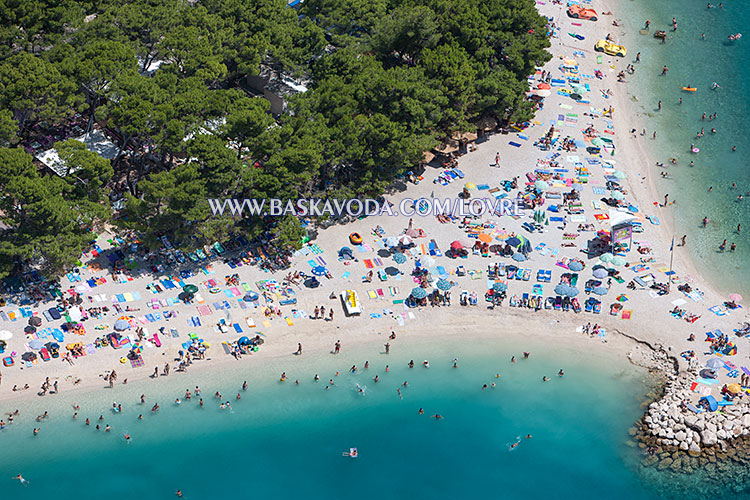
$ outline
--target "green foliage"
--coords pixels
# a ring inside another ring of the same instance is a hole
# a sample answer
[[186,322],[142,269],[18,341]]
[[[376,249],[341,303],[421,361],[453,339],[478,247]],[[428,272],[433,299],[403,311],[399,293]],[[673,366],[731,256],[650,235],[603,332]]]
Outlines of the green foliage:
[[108,208],[92,198],[101,195],[101,179],[111,176],[111,167],[80,153],[77,145],[67,143],[62,146],[65,151],[65,161],[80,163],[82,175],[88,175],[86,185],[78,187],[74,178],[60,178],[56,176],[41,176],[32,162],[31,156],[20,148],[0,148],[0,163],[4,168],[0,169],[0,191],[4,194],[0,200],[1,222],[9,228],[0,239],[0,276],[5,276],[12,270],[15,262],[30,259],[47,272],[56,273],[73,266],[91,238],[89,230],[100,220],[108,216]]
[[[549,58],[545,21],[531,0],[306,0],[299,11],[288,7],[286,0],[27,0],[0,0],[0,147],[28,140],[36,124],[57,125],[77,111],[118,132],[120,153],[114,167],[129,166],[128,178],[137,182],[137,196],[129,196],[123,226],[137,230],[144,241],[157,244],[157,234],[164,233],[187,249],[218,240],[236,230],[251,238],[268,228],[262,218],[213,217],[205,198],[269,198],[377,196],[390,187],[395,175],[415,167],[425,152],[455,132],[474,131],[476,119],[490,115],[505,123],[531,119],[533,108],[525,99],[528,74]],[[0,273],[17,257],[34,257],[54,268],[66,267],[85,244],[87,228],[108,217],[106,184],[114,173],[110,164],[73,140],[57,144],[62,161],[71,172],[62,178],[39,176],[22,149],[2,149],[0,185],[4,190],[2,213],[11,229],[11,237],[0,242]],[[309,82],[307,92],[284,96],[289,113],[272,118],[268,100],[245,93],[248,75],[268,75],[302,77]],[[304,232],[296,218],[287,215],[273,227],[280,245],[295,249]]]

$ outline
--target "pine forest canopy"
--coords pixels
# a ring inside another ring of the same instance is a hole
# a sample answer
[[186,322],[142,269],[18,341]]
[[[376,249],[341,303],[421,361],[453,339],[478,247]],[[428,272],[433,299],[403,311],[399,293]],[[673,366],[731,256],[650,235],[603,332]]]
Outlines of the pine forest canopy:
[[[135,231],[145,243],[156,244],[158,234],[187,249],[239,233],[250,239],[268,229],[267,221],[211,216],[206,198],[272,198],[377,196],[386,190],[397,174],[414,167],[430,149],[455,132],[474,131],[477,119],[491,117],[505,123],[530,120],[534,108],[525,98],[528,75],[549,59],[546,20],[536,12],[533,0],[306,0],[297,8],[288,8],[286,0],[0,0],[0,232],[0,277],[10,274],[19,261],[30,260],[52,274],[73,266],[96,228],[107,222]],[[306,78],[308,91],[287,96],[287,113],[273,117],[269,101],[248,91],[248,76],[259,75],[264,67],[279,75]],[[76,141],[66,139],[72,126],[82,132],[103,127],[119,148],[115,160],[105,160]],[[68,174],[62,178],[36,167],[29,152],[40,146],[56,148]],[[295,217],[279,220],[273,229],[282,246],[295,246],[303,232]],[[114,220],[109,199],[125,195],[127,215]]]

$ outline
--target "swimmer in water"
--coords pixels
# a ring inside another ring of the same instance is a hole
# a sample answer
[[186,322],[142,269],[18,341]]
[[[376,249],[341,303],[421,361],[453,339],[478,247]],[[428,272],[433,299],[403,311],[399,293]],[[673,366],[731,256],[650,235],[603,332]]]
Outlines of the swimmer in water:
[[183,496],[182,491],[178,489],[175,494],[177,495],[175,496],[182,498]]
[[419,415],[423,415],[424,413],[424,412],[423,408],[420,408],[418,412]]
[[400,399],[404,399],[403,398],[400,388],[397,388],[397,392],[400,398]]
[[24,479],[20,473],[15,477],[11,479],[19,480],[21,484],[27,486],[29,483],[25,478]]
[[125,438],[127,444],[130,444],[131,436],[128,434],[124,434],[124,438]]
[[549,381],[549,378],[547,376],[543,376],[543,382]]
[[563,369],[560,369],[558,373],[558,376],[562,377],[563,375],[564,377],[564,373]]
[[314,381],[316,381],[316,382],[320,380],[318,379],[320,379],[318,374],[317,373],[314,377]]
[[379,380],[379,377],[376,373],[376,375],[373,379],[373,380],[376,384]]
[[436,414],[431,417],[434,418],[437,420],[443,419],[443,418],[440,414]]
[[532,437],[532,435],[530,434],[528,434],[524,437],[527,439],[531,439]]

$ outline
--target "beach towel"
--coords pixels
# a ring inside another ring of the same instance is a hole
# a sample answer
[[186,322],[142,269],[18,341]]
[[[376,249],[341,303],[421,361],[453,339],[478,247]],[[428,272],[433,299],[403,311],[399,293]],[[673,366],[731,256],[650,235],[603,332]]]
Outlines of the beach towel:
[[621,318],[624,320],[630,320],[632,316],[632,310],[624,310],[623,309]]
[[286,317],[284,318],[288,326],[293,326],[294,324],[291,319],[290,317]]
[[269,320],[264,320],[262,324],[263,324],[264,327],[269,328],[271,327],[271,321]]
[[342,275],[342,279],[348,279],[351,274],[351,273],[347,271],[348,272],[343,273]]
[[130,361],[131,367],[135,368],[140,367],[144,367],[145,363],[141,355],[137,355],[135,358],[131,358]]
[[521,147],[521,144],[520,143],[516,143],[516,142],[511,141],[510,140],[509,145],[516,147]]
[[210,305],[201,305],[196,307],[198,311],[201,316],[204,316],[212,314],[213,310],[212,312]]
[[234,330],[235,328],[236,333],[243,333],[243,331],[241,327],[238,323],[234,323],[233,326]]
[[364,259],[364,263],[367,269],[371,269],[375,267],[371,259]]

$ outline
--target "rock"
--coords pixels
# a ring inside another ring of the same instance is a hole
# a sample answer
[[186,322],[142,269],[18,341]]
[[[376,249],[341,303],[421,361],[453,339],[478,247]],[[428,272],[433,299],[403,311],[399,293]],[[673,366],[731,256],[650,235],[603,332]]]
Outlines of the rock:
[[685,416],[684,423],[687,427],[692,428],[696,425],[697,417],[693,415],[690,415],[686,417]]
[[633,437],[637,434],[637,430],[635,427],[631,427],[628,431],[629,435],[632,437]]
[[673,461],[671,458],[667,457],[660,461],[658,467],[657,465],[658,470],[664,470],[671,466],[671,465]]
[[712,422],[706,422],[705,426],[705,430],[710,432],[712,433],[716,433],[717,431],[718,430],[716,425]]
[[682,465],[682,461],[680,457],[677,457],[679,458],[674,459],[670,467],[675,472],[679,471]]
[[642,461],[642,465],[646,467],[648,467],[652,466],[658,462],[659,461],[657,457],[653,456],[648,456]]
[[680,450],[684,451],[688,451],[689,450],[689,446],[687,442],[686,441],[682,441],[679,445]]
[[715,431],[707,429],[701,432],[701,441],[703,445],[710,446],[715,445],[718,441],[718,439]]
[[686,441],[687,437],[687,433],[681,430],[674,434],[674,439],[675,439],[680,442],[682,442]]
[[693,442],[689,444],[689,454],[692,456],[698,456],[701,451],[701,447],[695,442]]
[[723,424],[723,429],[726,431],[731,431],[733,428],[735,424],[734,421],[727,419]]
[[723,440],[727,438],[727,434],[725,430],[723,429],[719,429],[716,434],[718,439]]
[[750,413],[746,413],[748,414],[743,415],[741,422],[742,426],[746,428],[750,428]]

